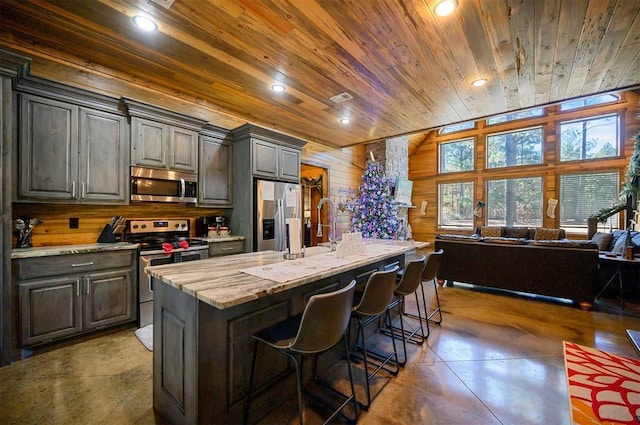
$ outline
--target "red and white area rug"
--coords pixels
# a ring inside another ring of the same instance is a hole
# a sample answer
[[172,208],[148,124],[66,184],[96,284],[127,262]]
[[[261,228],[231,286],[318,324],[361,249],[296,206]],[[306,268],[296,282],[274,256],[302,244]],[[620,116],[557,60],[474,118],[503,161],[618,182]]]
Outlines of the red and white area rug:
[[564,356],[572,423],[581,425],[590,424],[640,424],[640,361],[632,358],[616,355],[592,348],[564,341]]

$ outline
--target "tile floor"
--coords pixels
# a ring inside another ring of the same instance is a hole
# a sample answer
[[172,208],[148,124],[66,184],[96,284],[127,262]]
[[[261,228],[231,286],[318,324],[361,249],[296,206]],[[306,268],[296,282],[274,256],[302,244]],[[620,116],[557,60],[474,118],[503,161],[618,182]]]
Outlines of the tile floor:
[[[385,383],[368,412],[361,413],[359,424],[568,424],[570,419],[563,363],[562,341],[566,340],[634,358],[638,356],[624,334],[626,328],[640,329],[640,319],[612,313],[583,311],[561,304],[465,289],[457,286],[439,289],[444,316],[443,326],[433,326],[431,335],[423,347],[411,346],[407,365],[396,378],[379,377]],[[0,369],[0,424],[163,424],[162,419],[155,416],[152,407],[152,354],[137,341],[133,329],[127,329],[33,356]],[[261,421],[260,425],[297,423],[295,399]],[[320,423],[318,413],[312,408],[304,410],[307,423]]]

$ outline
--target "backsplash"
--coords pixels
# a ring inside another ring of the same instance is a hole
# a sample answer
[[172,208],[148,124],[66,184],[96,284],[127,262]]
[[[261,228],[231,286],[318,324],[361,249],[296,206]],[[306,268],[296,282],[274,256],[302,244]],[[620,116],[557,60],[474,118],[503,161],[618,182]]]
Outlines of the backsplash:
[[[210,208],[197,208],[193,205],[181,204],[145,203],[126,205],[78,205],[31,203],[13,203],[13,219],[23,216],[38,217],[41,222],[32,232],[32,247],[95,243],[103,228],[108,223],[112,216],[121,215],[127,219],[184,218],[189,218],[191,222],[191,235],[195,236],[195,218],[200,216],[217,215],[230,216],[230,210]],[[78,228],[70,228],[70,218],[78,218]],[[14,231],[13,247],[17,247],[17,238]]]

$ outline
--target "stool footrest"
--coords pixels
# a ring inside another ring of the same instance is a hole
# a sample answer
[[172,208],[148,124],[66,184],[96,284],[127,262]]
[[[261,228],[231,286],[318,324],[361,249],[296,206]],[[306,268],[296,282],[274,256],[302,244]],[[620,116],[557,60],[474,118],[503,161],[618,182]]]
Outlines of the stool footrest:
[[[368,376],[368,380],[372,378],[381,370],[382,370],[396,377],[399,372],[399,367],[396,366],[396,370],[390,369],[387,365],[392,359],[395,355],[395,353],[391,353],[387,356],[367,349],[367,361],[371,366],[375,367],[374,371],[369,374],[367,370]],[[359,361],[364,363],[364,357],[357,352],[351,352],[351,358]],[[379,361],[377,362],[371,362],[371,357]],[[365,364],[365,368],[369,366]]]

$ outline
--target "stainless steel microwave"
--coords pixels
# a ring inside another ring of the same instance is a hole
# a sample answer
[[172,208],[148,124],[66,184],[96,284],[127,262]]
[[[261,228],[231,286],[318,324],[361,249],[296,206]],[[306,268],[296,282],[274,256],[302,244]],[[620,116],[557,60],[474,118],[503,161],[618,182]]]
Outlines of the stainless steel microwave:
[[163,202],[186,203],[196,203],[197,199],[197,175],[195,174],[176,171],[138,167],[131,167],[131,201]]

